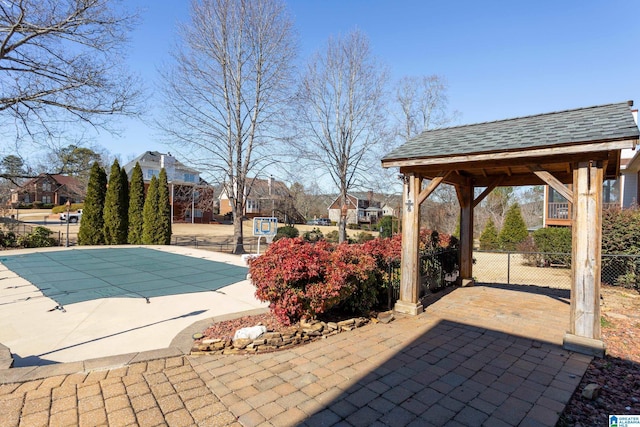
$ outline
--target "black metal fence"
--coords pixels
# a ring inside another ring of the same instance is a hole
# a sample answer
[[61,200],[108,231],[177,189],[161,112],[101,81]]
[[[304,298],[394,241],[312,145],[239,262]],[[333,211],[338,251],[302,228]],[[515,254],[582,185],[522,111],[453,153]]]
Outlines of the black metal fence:
[[[422,296],[428,293],[433,293],[443,289],[456,283],[459,275],[459,250],[455,248],[437,248],[433,250],[425,253],[420,256],[420,269],[421,291]],[[399,262],[389,265],[387,274],[385,287],[389,290],[388,303],[390,309],[399,298],[401,271]]]
[[[473,275],[478,282],[534,285],[561,288],[571,288],[571,253],[516,252],[498,252],[474,251],[474,260]],[[614,254],[602,254],[601,269],[601,282],[605,284],[640,289],[640,255]]]

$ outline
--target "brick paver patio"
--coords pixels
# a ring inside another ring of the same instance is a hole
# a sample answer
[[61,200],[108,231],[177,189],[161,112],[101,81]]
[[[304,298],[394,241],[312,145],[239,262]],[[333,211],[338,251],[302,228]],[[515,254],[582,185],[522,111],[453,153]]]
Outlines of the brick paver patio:
[[374,324],[285,351],[261,355],[181,356],[153,358],[117,367],[88,369],[72,373],[58,365],[34,369],[18,368],[0,372],[0,426],[70,425],[213,426],[232,425],[255,426],[336,425],[369,426],[373,425],[458,426],[554,426],[589,364],[591,358],[563,350],[560,343],[568,317],[568,305],[557,295],[479,286],[474,288],[459,288],[429,306],[425,313],[417,317],[401,316],[389,324]]

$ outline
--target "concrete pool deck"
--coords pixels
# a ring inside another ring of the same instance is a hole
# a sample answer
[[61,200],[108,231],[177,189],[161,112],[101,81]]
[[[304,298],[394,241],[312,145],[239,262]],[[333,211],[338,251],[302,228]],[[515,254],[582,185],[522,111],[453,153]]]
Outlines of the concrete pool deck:
[[[254,288],[246,279],[212,291],[151,297],[148,304],[146,298],[131,298],[121,297],[96,299],[64,305],[64,310],[60,309],[57,302],[43,295],[38,288],[0,263],[0,342],[10,349],[14,356],[14,366],[33,366],[64,362],[72,362],[133,352],[139,352],[168,347],[175,336],[194,322],[267,307],[253,296]],[[177,246],[152,246],[153,250],[241,267],[245,266],[244,262],[237,256]],[[44,253],[80,249],[76,248],[45,248],[1,252],[0,258],[39,252]],[[83,247],[81,251],[105,250],[101,247]],[[122,248],[133,248],[129,245]]]

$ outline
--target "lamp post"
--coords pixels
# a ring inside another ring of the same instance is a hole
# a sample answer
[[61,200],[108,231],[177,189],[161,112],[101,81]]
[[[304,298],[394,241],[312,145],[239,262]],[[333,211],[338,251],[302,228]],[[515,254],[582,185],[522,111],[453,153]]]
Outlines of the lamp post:
[[71,204],[69,198],[65,203],[67,215],[66,216],[66,247],[69,247],[69,218],[70,208]]

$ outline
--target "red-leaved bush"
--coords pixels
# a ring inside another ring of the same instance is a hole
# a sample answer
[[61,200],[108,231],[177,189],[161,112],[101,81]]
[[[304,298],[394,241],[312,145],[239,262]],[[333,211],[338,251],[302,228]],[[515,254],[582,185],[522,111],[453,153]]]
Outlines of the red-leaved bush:
[[[273,314],[284,324],[296,323],[302,317],[315,317],[336,308],[365,314],[377,304],[383,290],[388,290],[391,285],[393,269],[398,267],[400,261],[402,248],[401,235],[397,234],[390,238],[377,238],[361,244],[344,244],[334,245],[323,240],[313,243],[305,241],[300,238],[286,238],[273,242],[264,254],[256,258],[251,259],[249,271],[259,300],[269,302]],[[434,248],[447,246],[450,240],[449,236],[426,230],[421,230],[421,250],[429,250]]]
[[[375,297],[372,301],[370,290],[363,288],[375,278],[376,261],[374,257],[363,250],[362,245],[353,245],[343,244],[335,246],[323,241],[312,243],[306,242],[299,238],[293,239],[285,238],[271,244],[264,254],[250,261],[250,272],[253,283],[256,287],[256,297],[262,301],[268,301],[275,316],[284,324],[290,324],[297,321],[302,317],[314,317],[342,304],[347,308],[366,311],[376,303]],[[358,302],[350,301],[354,297]]]

